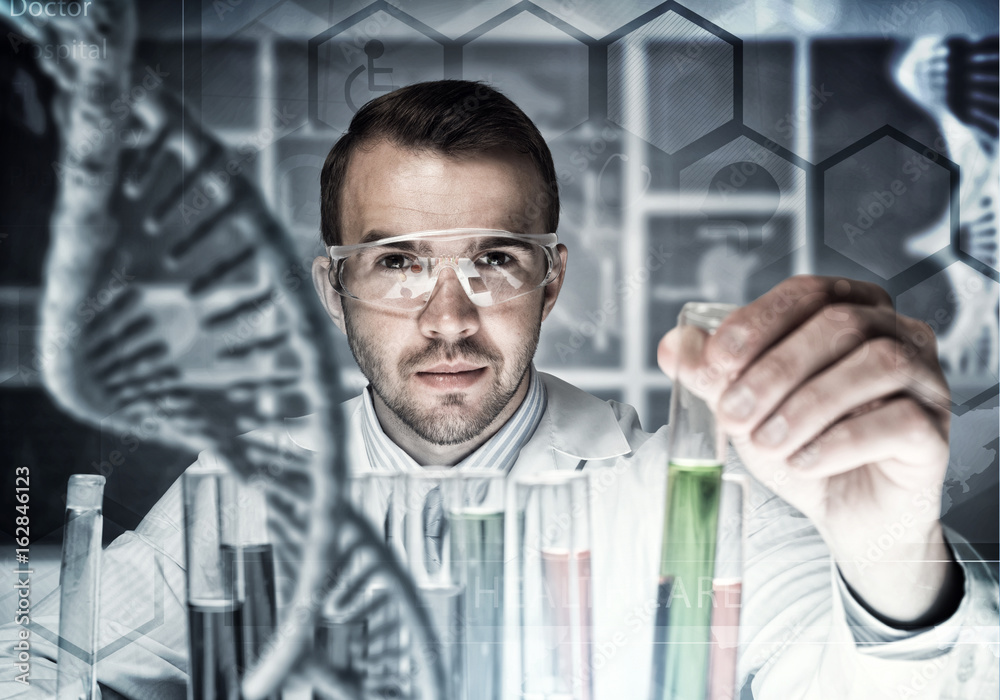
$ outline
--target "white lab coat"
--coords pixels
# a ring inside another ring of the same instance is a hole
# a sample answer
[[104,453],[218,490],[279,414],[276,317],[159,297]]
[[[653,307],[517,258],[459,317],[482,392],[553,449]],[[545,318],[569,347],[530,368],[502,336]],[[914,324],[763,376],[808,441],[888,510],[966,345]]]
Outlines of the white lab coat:
[[[844,618],[841,586],[825,545],[807,519],[756,482],[751,490],[741,628],[739,678],[753,677],[753,696],[758,699],[979,698],[997,697],[998,586],[988,567],[956,536],[949,532],[966,574],[965,599],[947,624],[900,641],[859,649]],[[541,374],[549,399],[544,416],[513,467],[512,476],[552,469],[576,469],[583,459],[591,481],[595,700],[648,699],[651,673],[653,626],[666,471],[666,430],[644,434],[633,408],[600,400],[552,376]],[[97,669],[101,682],[131,698],[183,698],[187,659],[180,483],[175,483],[135,531],[121,536],[104,553],[100,642],[107,650]],[[50,697],[58,600],[56,594],[33,606],[32,688],[10,682],[13,672],[0,679],[0,696]],[[346,403],[349,465],[358,473],[371,468],[359,433],[361,403],[358,398]],[[289,438],[307,450],[312,444],[309,420],[286,421]],[[10,624],[0,630],[0,655],[9,656],[18,627]],[[508,664],[505,697],[517,697],[517,664]],[[507,601],[512,599],[515,576],[507,573]],[[507,605],[508,622],[515,621],[513,605]],[[726,469],[743,470],[735,461]]]

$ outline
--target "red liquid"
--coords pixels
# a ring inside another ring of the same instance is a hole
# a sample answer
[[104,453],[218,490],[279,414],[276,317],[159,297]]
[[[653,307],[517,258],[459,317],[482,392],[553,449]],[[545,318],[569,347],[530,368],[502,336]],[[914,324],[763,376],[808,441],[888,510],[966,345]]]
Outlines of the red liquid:
[[713,608],[711,620],[711,640],[707,700],[734,700],[736,693],[736,670],[739,634],[739,624],[741,605],[741,581],[725,580],[713,581]]
[[[566,689],[572,693],[571,697],[581,700],[591,700],[591,633],[592,625],[591,570],[589,550],[576,553],[572,558],[567,550],[542,550],[543,573],[551,603],[551,616],[549,624],[555,630],[566,633],[566,637],[561,639],[555,652],[556,676],[562,680]],[[573,659],[573,650],[576,643],[578,658]],[[575,582],[575,591],[570,585]]]

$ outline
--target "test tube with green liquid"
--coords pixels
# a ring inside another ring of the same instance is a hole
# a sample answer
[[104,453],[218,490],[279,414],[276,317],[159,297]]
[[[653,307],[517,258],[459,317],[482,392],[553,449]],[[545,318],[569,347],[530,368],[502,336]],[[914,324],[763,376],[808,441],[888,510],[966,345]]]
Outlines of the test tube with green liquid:
[[[653,669],[653,700],[706,700],[711,642],[712,595],[722,471],[727,449],[726,436],[719,430],[709,406],[681,381],[675,379],[671,399],[669,431],[669,458],[666,502],[658,586]],[[694,302],[684,305],[677,325],[695,327],[711,335],[734,306],[726,304]]]

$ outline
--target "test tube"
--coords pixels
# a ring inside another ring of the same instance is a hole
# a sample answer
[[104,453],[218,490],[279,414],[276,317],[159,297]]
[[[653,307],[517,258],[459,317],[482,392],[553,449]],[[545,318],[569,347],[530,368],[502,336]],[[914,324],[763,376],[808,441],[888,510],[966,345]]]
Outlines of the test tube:
[[96,661],[98,637],[100,560],[103,523],[102,508],[105,477],[97,475],[79,474],[71,476],[68,483],[60,576],[60,604],[57,682],[57,699],[62,700],[92,700],[97,697]]
[[189,663],[188,700],[240,700],[239,671],[242,646],[241,603],[233,593],[232,577],[227,577],[222,553],[223,531],[238,531],[238,511],[228,511],[223,525],[223,492],[227,489],[226,480],[232,478],[224,468],[210,460],[199,459],[182,477],[185,534],[189,635]]
[[518,517],[520,645],[521,661],[521,700],[589,700],[592,696],[592,615],[589,486],[587,475],[581,472],[558,470],[520,477],[516,483],[516,504]]
[[[705,700],[707,691],[712,611],[712,586],[715,561],[721,479],[727,448],[726,436],[717,428],[715,418],[706,402],[681,381],[675,379],[671,399],[669,434],[669,460],[654,641],[653,700]],[[678,322],[679,327],[691,326],[712,334],[735,306],[691,301],[683,307]]]
[[722,474],[716,557],[712,591],[713,607],[711,621],[711,638],[707,700],[736,700],[736,669],[739,641],[739,626],[741,607],[743,568],[743,545],[745,514],[745,494],[748,488],[748,480],[744,475]]
[[[367,669],[369,619],[363,616],[359,618],[354,605],[349,609],[336,608],[337,596],[352,585],[364,566],[363,557],[355,556],[346,562],[338,574],[338,580],[320,615],[315,633],[315,648],[321,655],[328,667],[345,679],[352,679],[360,690],[364,683]],[[364,515],[365,489],[365,476],[352,474],[347,489],[350,504]],[[319,690],[313,690],[313,700],[329,700],[330,696]]]
[[262,485],[242,482],[227,472],[220,480],[221,531],[220,544],[224,577],[232,599],[238,605],[240,629],[237,657],[239,675],[241,679],[245,671],[256,663],[275,628],[277,600],[274,552],[267,529],[267,505]]
[[[366,603],[371,603],[377,599],[383,602],[373,607],[366,621],[369,633],[366,638],[367,670],[371,686],[376,685],[374,679],[378,677],[377,687],[371,688],[377,697],[409,697],[412,691],[410,659],[405,651],[409,644],[408,631],[403,623],[403,613],[398,596],[376,578],[366,592]],[[405,561],[402,531],[403,509],[402,476],[398,471],[374,470],[361,476],[361,515],[370,523],[386,544],[387,550],[382,556],[395,557]]]
[[[426,650],[432,654],[440,654],[445,668],[447,697],[451,700],[465,700],[464,672],[465,668],[465,589],[452,557],[452,540],[454,528],[445,498],[451,491],[446,484],[457,478],[457,472],[448,469],[424,468],[404,475],[403,522],[404,549],[408,568],[418,588],[438,637],[440,650]],[[428,659],[413,658],[417,669],[427,668]]]
[[465,605],[463,617],[465,625],[465,669],[466,697],[470,700],[500,700],[502,690],[505,559],[504,549],[506,473],[469,471],[456,473],[455,478],[443,482],[444,499],[451,531],[451,558],[457,580],[465,590]]

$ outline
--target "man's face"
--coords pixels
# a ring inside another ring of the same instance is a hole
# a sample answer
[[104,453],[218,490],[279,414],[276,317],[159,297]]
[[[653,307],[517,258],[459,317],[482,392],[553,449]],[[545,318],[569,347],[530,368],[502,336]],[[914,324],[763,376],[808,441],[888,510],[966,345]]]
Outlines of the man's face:
[[[436,445],[459,445],[493,433],[513,414],[527,390],[527,374],[538,340],[540,324],[554,304],[562,279],[536,291],[492,307],[477,308],[467,296],[453,270],[442,270],[426,306],[420,311],[398,311],[340,297],[327,286],[319,290],[333,318],[345,332],[356,360],[373,389],[380,418],[398,422],[422,439]],[[534,203],[543,186],[529,158],[505,151],[456,159],[430,151],[404,149],[384,142],[355,152],[349,164],[342,199],[342,245],[355,244],[371,238],[429,230],[457,228],[488,228],[523,233],[544,233],[544,214]],[[559,246],[565,264],[566,250]],[[320,285],[326,275],[316,275]]]

